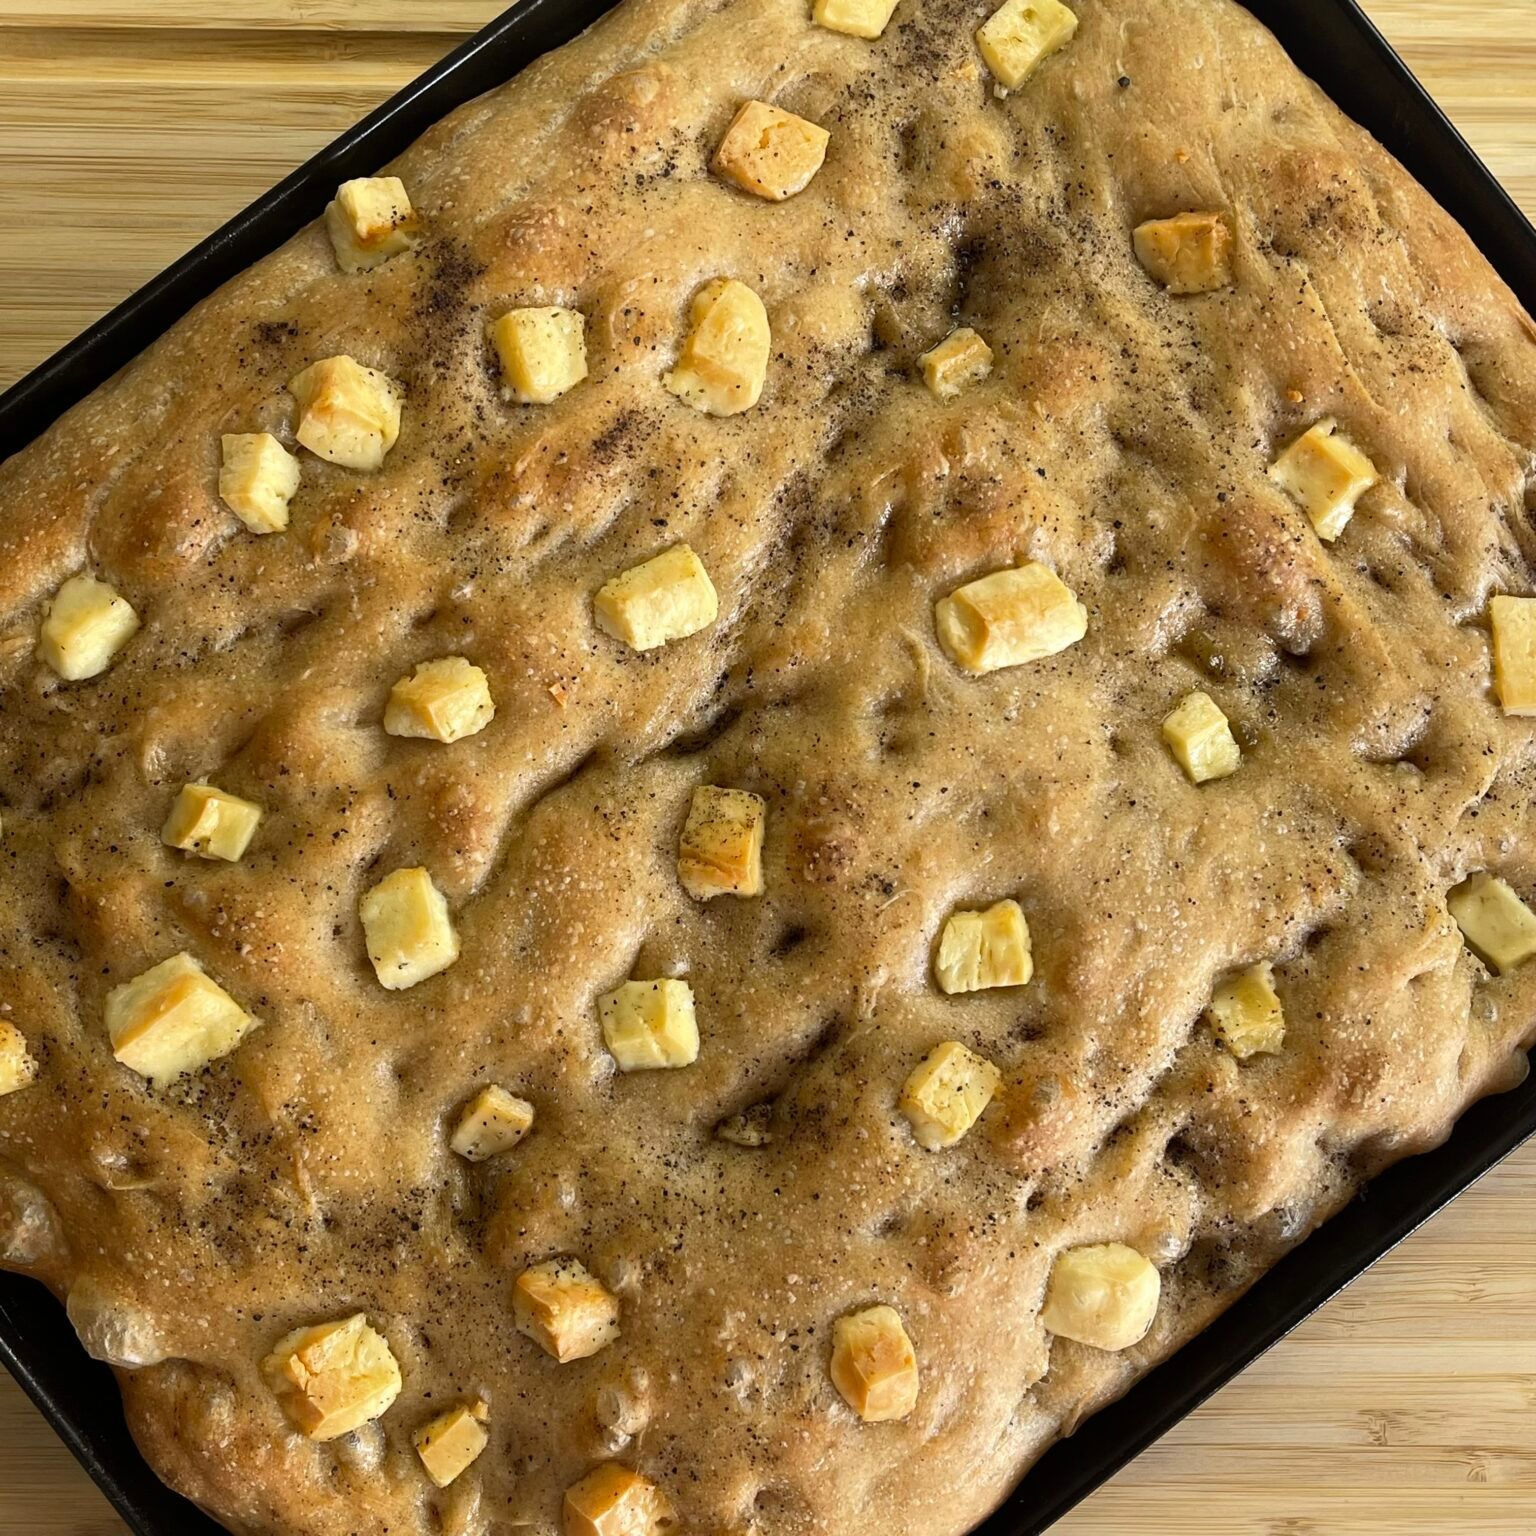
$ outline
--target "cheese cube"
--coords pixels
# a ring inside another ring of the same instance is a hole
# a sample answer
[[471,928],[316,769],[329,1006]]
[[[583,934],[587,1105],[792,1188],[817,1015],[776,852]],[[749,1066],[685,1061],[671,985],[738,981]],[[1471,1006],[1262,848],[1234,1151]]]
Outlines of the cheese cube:
[[1489,609],[1495,689],[1503,712],[1510,716],[1536,716],[1536,599],[1497,595],[1491,599]]
[[812,15],[815,23],[829,30],[858,38],[873,39],[880,37],[892,16],[898,0],[814,0]]
[[1118,1351],[1139,1342],[1150,1328],[1160,1299],[1160,1273],[1141,1253],[1119,1242],[1073,1248],[1058,1254],[1049,1281],[1040,1321],[1052,1333],[1105,1351]]
[[482,1400],[470,1405],[459,1405],[434,1418],[415,1433],[414,1442],[420,1459],[429,1477],[438,1488],[446,1488],[474,1462],[486,1447],[489,1437],[484,1422],[489,1411]]
[[1008,898],[984,910],[956,911],[946,921],[935,961],[935,975],[941,990],[950,995],[992,988],[1022,985],[1030,980],[1033,970],[1030,933],[1023,913],[1017,902]]
[[760,398],[771,348],[771,334],[766,310],[758,294],[738,280],[716,278],[702,287],[690,306],[690,329],[675,367],[663,378],[667,389],[695,409],[712,416],[732,416],[753,407]]
[[1536,955],[1536,915],[1505,881],[1486,872],[1478,872],[1451,891],[1447,899],[1448,909],[1460,928],[1469,947],[1497,974],[1507,974]]
[[619,1303],[577,1260],[563,1257],[536,1265],[520,1274],[514,1286],[514,1320],[518,1329],[561,1363],[589,1357],[619,1338]]
[[641,652],[693,634],[713,623],[718,615],[718,595],[701,561],[689,545],[683,542],[611,579],[595,594],[594,611],[599,628]]
[[449,967],[459,958],[460,946],[445,900],[424,868],[416,867],[394,871],[365,894],[359,906],[368,954],[382,986],[393,991],[409,988]]
[[992,371],[993,353],[981,336],[973,328],[961,327],[951,332],[947,338],[929,351],[921,355],[918,362],[925,383],[935,398],[948,399],[957,395],[968,386],[985,378]]
[[1031,561],[1018,568],[1002,570],[965,585],[935,604],[935,627],[941,645],[958,667],[977,675],[1051,656],[1082,639],[1087,629],[1087,609],[1047,566]]
[[362,366],[349,356],[339,355],[315,362],[292,379],[288,386],[297,403],[294,430],[298,441],[319,457],[342,467],[358,470],[378,470],[399,436],[404,391],[399,384],[380,371]]
[[1074,35],[1078,24],[1076,15],[1058,0],[1009,0],[977,31],[977,41],[987,66],[1005,91],[1015,89],[1026,81],[1044,59],[1065,45]]
[[465,1108],[450,1142],[451,1150],[470,1162],[479,1162],[508,1150],[520,1142],[533,1126],[535,1114],[534,1107],[528,1101],[513,1095],[500,1086],[492,1085],[483,1089]]
[[835,1320],[830,1374],[834,1385],[847,1403],[864,1422],[871,1423],[904,1419],[913,1411],[920,1388],[915,1351],[897,1312],[888,1305],[877,1305]]
[[326,226],[341,270],[349,273],[371,269],[417,244],[420,224],[401,178],[392,176],[353,179],[342,183],[325,212]]
[[494,718],[495,710],[484,671],[461,656],[451,656],[417,664],[411,676],[401,678],[392,687],[384,714],[385,732],[398,737],[427,738],[448,744],[481,731]]
[[689,895],[701,901],[723,894],[754,896],[763,892],[761,857],[766,805],[761,797],[748,791],[700,785],[693,792],[689,813],[681,836],[678,859],[678,877]]
[[911,1124],[918,1143],[927,1150],[937,1150],[957,1144],[986,1109],[1001,1082],[1001,1073],[995,1065],[954,1040],[939,1044],[909,1076],[900,1097],[899,1107]]
[[182,951],[107,993],[103,1013],[116,1060],[156,1083],[168,1081],[198,1070],[233,1051],[260,1021],[245,1012],[227,992],[211,979],[193,957]]
[[1358,500],[1379,478],[1373,463],[1340,431],[1331,417],[1320,420],[1280,454],[1267,473],[1304,509],[1321,539],[1329,543],[1337,539],[1353,515]]
[[1162,735],[1172,754],[1191,782],[1196,784],[1230,775],[1241,765],[1241,753],[1225,714],[1204,691],[1193,691],[1163,720]]
[[300,484],[300,461],[286,450],[274,435],[263,432],[221,435],[222,461],[218,485],[220,497],[251,533],[266,534],[287,528],[289,520],[289,503]]
[[65,580],[48,606],[41,628],[37,655],[65,681],[85,680],[102,672],[139,626],[140,621],[132,606],[109,585],[83,573]]
[[1274,989],[1272,967],[1266,962],[1252,967],[1218,985],[1206,1012],[1213,1030],[1239,1060],[1261,1053],[1277,1053],[1283,1045],[1285,1026],[1282,1004]]
[[566,1491],[563,1507],[562,1536],[658,1536],[676,1529],[675,1513],[669,1500],[649,1479],[616,1462],[602,1464]]
[[295,1330],[280,1341],[262,1363],[262,1374],[292,1424],[314,1442],[333,1440],[384,1414],[398,1395],[402,1384],[400,1369],[387,1341],[368,1325],[365,1315],[360,1313],[347,1318]]
[[768,200],[781,201],[803,190],[822,166],[831,134],[808,120],[761,101],[749,100],[741,106],[713,155],[712,170],[744,190]]
[[28,1085],[36,1077],[37,1065],[29,1053],[26,1038],[11,1022],[0,1020],[0,1095],[12,1093]]
[[263,813],[259,805],[199,781],[184,785],[173,804],[161,833],[162,840],[170,846],[195,853],[206,859],[238,861],[246,851]]
[[511,310],[492,323],[490,335],[501,366],[503,383],[510,399],[523,404],[549,404],[588,377],[584,316],[581,312],[558,307],[528,307]]
[[681,1067],[695,1062],[700,1046],[690,984],[680,979],[630,980],[599,1000],[600,1020],[605,1043],[622,1072]]
[[1173,295],[1192,295],[1228,287],[1232,281],[1231,255],[1232,229],[1224,214],[1213,212],[1185,212],[1166,219],[1145,221],[1133,231],[1134,252],[1143,268]]

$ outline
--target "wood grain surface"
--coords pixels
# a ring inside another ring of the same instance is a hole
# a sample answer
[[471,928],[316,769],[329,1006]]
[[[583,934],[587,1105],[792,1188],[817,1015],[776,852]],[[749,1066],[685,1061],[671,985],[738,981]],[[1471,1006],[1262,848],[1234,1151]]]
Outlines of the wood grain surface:
[[[500,9],[500,0],[246,0],[236,8],[210,0],[0,0],[0,388],[16,378]],[[1536,1145],[1506,1163],[1059,1525],[1061,1536],[1443,1536],[1527,1536],[1536,1531]],[[1536,0],[1366,0],[1375,19],[1528,212],[1536,213]],[[0,1532],[7,1536],[123,1536],[124,1527],[10,1380],[0,1375]]]

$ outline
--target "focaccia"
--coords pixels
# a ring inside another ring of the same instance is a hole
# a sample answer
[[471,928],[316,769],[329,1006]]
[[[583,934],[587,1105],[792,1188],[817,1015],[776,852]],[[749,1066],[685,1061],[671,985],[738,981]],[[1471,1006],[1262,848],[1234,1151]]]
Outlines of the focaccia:
[[245,1536],[960,1536],[999,1503],[1039,1452],[1179,1346],[1387,1163],[1437,1143],[1467,1103],[1518,1080],[1535,1019],[1536,329],[1453,221],[1225,0],[629,0],[591,32],[440,123],[394,164],[342,186],[326,216],[223,289],[0,472],[0,1260],[57,1291],[86,1349],[117,1367],[133,1432],[160,1475]]

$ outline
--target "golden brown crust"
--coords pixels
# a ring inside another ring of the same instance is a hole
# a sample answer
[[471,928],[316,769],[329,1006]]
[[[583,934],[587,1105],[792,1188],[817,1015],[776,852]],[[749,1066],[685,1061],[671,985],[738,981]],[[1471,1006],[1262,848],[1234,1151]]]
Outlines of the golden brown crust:
[[[1492,591],[1530,592],[1536,333],[1455,224],[1225,0],[1083,0],[1077,37],[1001,101],[971,42],[985,4],[905,0],[877,43],[813,28],[805,0],[632,0],[590,35],[438,125],[395,165],[424,221],[420,248],[367,274],[340,274],[320,223],[219,293],[0,473],[0,1000],[41,1066],[37,1082],[0,1100],[5,1260],[74,1295],[81,1334],[120,1364],[133,1428],[158,1470],[242,1533],[553,1533],[564,1488],[609,1455],[655,1479],[690,1532],[811,1533],[955,1536],[995,1503],[1039,1450],[1188,1336],[1385,1161],[1437,1142],[1465,1103],[1512,1080],[1536,1004],[1536,970],[1490,979],[1459,942],[1444,893],[1476,868],[1536,885],[1531,728],[1496,711],[1481,616]],[[306,458],[286,532],[253,538],[216,500],[220,433],[291,430],[287,379],[341,351],[405,384],[401,440],[371,477]],[[185,948],[263,1025],[208,1073],[153,1092],[113,1060],[101,1021],[106,990]],[[381,1423],[323,1447],[294,1434],[258,1369],[290,1327],[359,1310],[390,1340],[405,1388]],[[965,580],[1030,558],[1052,566],[1090,610],[1087,638],[1047,660],[976,679],[936,647],[932,602]],[[730,421],[702,417],[662,389],[693,292],[723,273],[763,295],[776,343],[761,404]],[[1132,1244],[1161,1266],[1164,1299],[1149,1337],[1117,1356],[1046,1336],[1036,1318],[1052,1256],[1067,1244]],[[603,580],[683,539],[699,552],[720,595],[713,628],[643,656],[598,631],[589,603]],[[391,869],[423,865],[449,900],[463,953],[452,969],[403,994],[376,985],[356,918],[359,895]],[[735,785],[767,800],[763,896],[696,904],[676,880],[678,835],[695,785]],[[706,161],[745,98],[769,100],[832,130],[826,163],[804,192],[773,206],[712,179]],[[592,1358],[560,1366],[515,1329],[510,1287],[529,1263],[575,1254],[621,1299],[621,1337]],[[860,1425],[828,1378],[832,1321],[876,1301],[896,1307],[916,1348],[923,1388],[905,1422]],[[691,1068],[618,1076],[602,1046],[594,1002],[624,978],[688,975],[704,1044]],[[586,314],[590,378],[545,409],[502,400],[484,326],[512,305],[570,305]],[[1323,414],[1335,417],[1383,476],[1330,548],[1264,474],[1275,449]],[[144,625],[101,678],[61,687],[32,655],[45,599],[86,566],[131,600]],[[1014,896],[1027,912],[1037,972],[1028,987],[944,997],[929,965],[946,914]],[[914,1064],[955,1037],[1003,1067],[999,1098],[957,1148],[924,1152],[895,1104]],[[388,688],[421,661],[451,653],[486,669],[496,719],[452,746],[384,734]],[[1234,286],[1174,299],[1136,265],[1130,230],[1188,208],[1231,215]],[[175,791],[202,777],[265,808],[239,864],[190,860],[158,838]],[[1268,959],[1286,1010],[1284,1049],[1237,1063],[1201,1020],[1215,980]],[[1232,778],[1191,786],[1161,744],[1160,721],[1196,686],[1218,700],[1245,752]],[[487,1400],[491,1446],[450,1490],[431,1487],[410,1437],[447,1402]],[[535,1104],[537,1128],[506,1156],[468,1165],[447,1144],[463,1102],[493,1081]],[[996,354],[990,378],[938,403],[912,365],[957,324],[973,325]],[[768,1102],[766,1146],[715,1139],[718,1121]]]

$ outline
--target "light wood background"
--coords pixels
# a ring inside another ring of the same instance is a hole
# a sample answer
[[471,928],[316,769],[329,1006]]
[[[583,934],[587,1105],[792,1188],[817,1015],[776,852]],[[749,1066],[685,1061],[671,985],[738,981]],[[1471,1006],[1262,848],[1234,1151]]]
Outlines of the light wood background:
[[[0,387],[8,384],[500,9],[502,0],[12,0],[0,0]],[[1493,1174],[1064,1521],[1061,1536],[1444,1536],[1530,1536],[1536,1529],[1536,1145]],[[1536,0],[1367,0],[1368,9],[1528,212],[1536,213]],[[18,1536],[123,1536],[120,1522],[9,1379],[0,1374],[0,1531]]]

